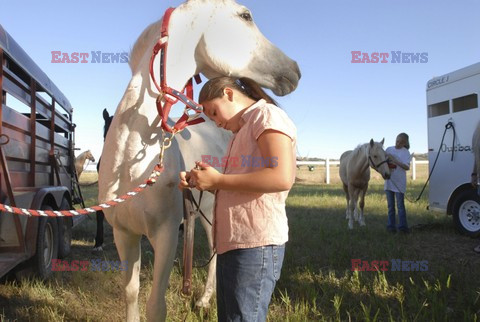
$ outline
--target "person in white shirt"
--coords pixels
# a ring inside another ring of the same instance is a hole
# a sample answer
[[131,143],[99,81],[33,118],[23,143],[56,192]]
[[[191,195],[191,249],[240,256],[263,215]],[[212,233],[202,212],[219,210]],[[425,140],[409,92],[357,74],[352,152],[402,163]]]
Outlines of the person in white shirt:
[[[391,178],[385,181],[384,189],[386,193],[388,208],[388,219],[387,230],[394,233],[398,230],[404,233],[409,233],[404,202],[404,197],[406,190],[406,173],[410,168],[410,164],[411,156],[408,150],[410,148],[409,137],[406,133],[401,133],[397,136],[395,146],[388,147],[386,150],[387,155],[389,159],[389,166],[391,169]],[[396,214],[395,203],[397,208],[399,220],[398,227],[396,224]]]

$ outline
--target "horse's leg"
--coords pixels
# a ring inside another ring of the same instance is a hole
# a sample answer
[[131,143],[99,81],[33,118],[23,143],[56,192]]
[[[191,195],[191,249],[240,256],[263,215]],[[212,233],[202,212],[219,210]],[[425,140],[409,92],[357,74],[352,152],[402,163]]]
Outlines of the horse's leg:
[[360,196],[360,200],[359,204],[360,208],[360,213],[359,222],[360,226],[365,226],[364,212],[365,198],[366,192],[368,188],[368,183],[363,190],[362,188],[362,190]]
[[[208,273],[207,280],[205,286],[204,292],[201,298],[196,302],[196,306],[200,307],[204,307],[206,308],[210,306],[209,302],[216,288],[216,254],[214,257],[213,247],[213,243],[212,228],[211,224],[206,221],[202,216],[201,218],[201,222],[204,229],[206,233],[208,239],[208,243],[210,251],[210,256],[211,260],[208,269]],[[209,221],[212,222],[212,216],[210,216]]]
[[[95,244],[93,250],[96,251],[103,251],[104,235],[103,236],[104,231],[103,229],[104,215],[103,211],[98,211],[96,212],[97,232],[96,230]],[[99,169],[101,160],[101,156],[97,164],[97,173],[99,173]],[[104,113],[106,110],[105,108]]]
[[[146,314],[147,316],[147,321],[165,321],[166,317],[166,305],[165,296],[170,274],[173,264],[178,241],[178,222],[173,222],[173,220],[162,224],[155,232],[155,236],[149,237],[149,240],[154,249],[155,258],[154,261],[153,286],[147,302]],[[164,213],[170,215],[168,212]]]
[[348,221],[350,213],[349,212],[349,206],[350,198],[349,194],[348,185],[347,185],[343,183],[343,189],[345,193],[347,205],[346,210],[346,218]]
[[103,223],[104,221],[104,215],[103,211],[97,211],[96,214],[97,232],[96,230],[95,244],[93,250],[96,251],[103,251],[104,235]]
[[138,302],[138,298],[140,283],[139,279],[141,259],[141,249],[140,245],[141,235],[136,235],[114,228],[113,231],[115,243],[120,259],[128,269],[123,272],[124,278],[125,295],[127,316],[127,321],[140,321]]
[[358,204],[359,196],[361,191],[357,188],[355,189],[354,190],[354,197],[353,195],[354,203],[354,210],[353,212],[354,216],[354,220],[358,222],[359,220],[359,215]]
[[353,216],[357,201],[355,195],[356,195],[355,190],[353,186],[349,186],[348,188],[350,195],[350,199],[348,207],[349,216],[348,221],[348,227],[349,229],[353,229]]

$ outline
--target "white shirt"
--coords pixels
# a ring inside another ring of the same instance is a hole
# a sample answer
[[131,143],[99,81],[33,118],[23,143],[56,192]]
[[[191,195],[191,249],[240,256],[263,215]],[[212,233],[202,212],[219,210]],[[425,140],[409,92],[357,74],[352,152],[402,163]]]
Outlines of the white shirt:
[[[384,190],[389,190],[394,192],[398,192],[405,193],[406,191],[406,170],[398,166],[391,170],[391,174],[390,179],[386,180],[385,179]],[[409,166],[411,158],[411,156],[409,152],[406,148],[396,149],[394,145],[386,149],[386,153],[394,156],[397,160],[406,165]]]

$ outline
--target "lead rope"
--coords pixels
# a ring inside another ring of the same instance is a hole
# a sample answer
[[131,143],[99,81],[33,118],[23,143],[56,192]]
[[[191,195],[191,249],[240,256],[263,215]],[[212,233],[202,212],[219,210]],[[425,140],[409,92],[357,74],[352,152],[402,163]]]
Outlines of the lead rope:
[[[15,214],[22,215],[40,217],[40,216],[51,217],[69,217],[94,213],[101,210],[113,207],[135,196],[146,188],[155,184],[157,180],[164,170],[163,161],[165,150],[169,148],[176,132],[173,132],[170,137],[165,137],[162,144],[159,156],[159,161],[155,166],[148,178],[141,184],[132,190],[114,199],[98,205],[77,210],[38,210],[15,207],[9,206],[11,205],[0,204],[0,211],[3,211]],[[166,133],[162,130],[164,137]]]
[[[196,209],[195,208],[194,212],[201,215],[211,227],[213,225],[200,208],[203,195],[204,191],[200,191],[199,199],[198,204],[194,197],[192,193],[191,198],[190,202],[191,201],[192,202]],[[208,266],[216,254],[216,251],[214,251],[211,256],[205,264],[197,265],[192,265],[193,268],[202,268]],[[197,163],[194,169],[200,169],[200,168]]]
[[[429,181],[437,163],[445,137],[447,130],[451,128],[453,130],[453,134],[452,151],[451,161],[453,161],[454,155],[454,146],[456,135],[455,126],[454,128],[453,122],[449,121],[445,126],[445,128],[439,148],[434,162],[432,168],[426,181],[418,197],[414,200],[412,200],[405,195],[405,200],[406,198],[409,202],[414,203],[418,201],[421,197]],[[392,179],[391,181],[395,187],[399,190],[400,190],[396,184]]]
[[[195,212],[200,214],[207,222],[211,227],[212,225],[212,224],[205,215],[200,208],[201,203],[204,191],[200,191],[199,201],[198,204],[192,194],[192,201],[196,208]],[[208,266],[212,260],[215,256],[216,255],[216,251],[213,251],[212,255],[211,256],[208,261],[204,264],[198,265],[194,265],[191,267],[196,268],[202,268]]]

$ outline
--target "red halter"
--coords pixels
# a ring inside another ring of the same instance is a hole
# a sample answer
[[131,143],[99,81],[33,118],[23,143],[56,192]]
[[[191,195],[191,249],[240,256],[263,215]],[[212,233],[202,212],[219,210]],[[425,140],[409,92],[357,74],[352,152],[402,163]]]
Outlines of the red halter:
[[[152,55],[150,59],[150,75],[155,86],[160,93],[156,101],[156,106],[162,122],[161,126],[166,131],[171,133],[181,131],[187,126],[204,122],[204,119],[198,117],[203,110],[202,106],[197,103],[193,100],[193,86],[192,81],[193,77],[188,80],[184,88],[180,91],[175,90],[167,85],[166,70],[166,66],[168,42],[168,28],[171,15],[175,8],[168,8],[163,17],[161,32],[161,36],[158,42],[154,46]],[[183,102],[186,106],[183,114],[178,120],[172,128],[166,123],[172,106],[179,101]],[[160,51],[160,86],[156,81],[153,69],[154,60]],[[200,75],[195,75],[194,77],[198,85],[201,81]],[[195,110],[195,115],[191,118],[187,110]],[[162,98],[164,99],[164,105],[161,104]]]

